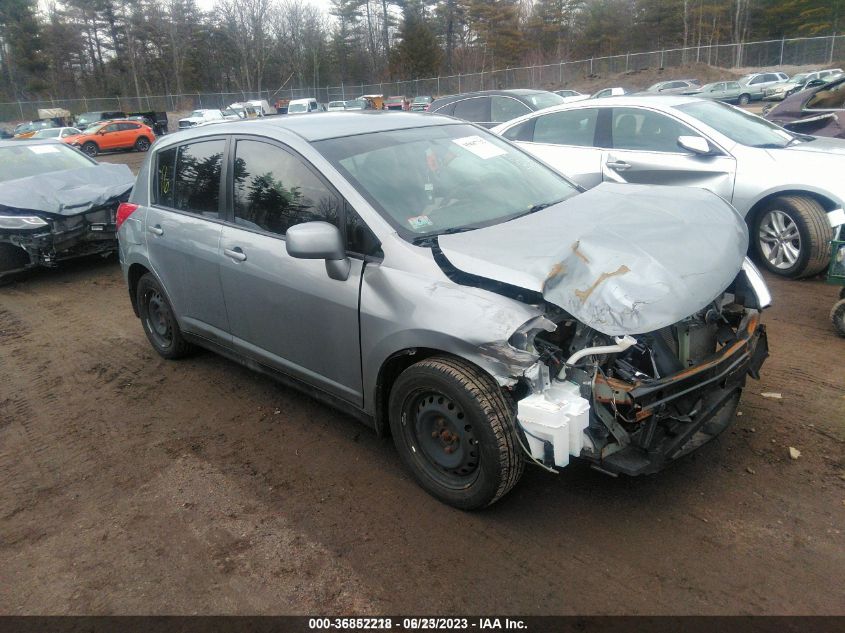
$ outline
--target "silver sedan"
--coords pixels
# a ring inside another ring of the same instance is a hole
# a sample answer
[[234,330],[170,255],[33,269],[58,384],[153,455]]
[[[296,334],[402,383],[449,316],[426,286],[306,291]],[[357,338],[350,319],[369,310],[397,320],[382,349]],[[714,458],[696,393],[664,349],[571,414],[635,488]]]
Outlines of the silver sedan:
[[751,248],[763,265],[774,273],[788,278],[815,275],[825,269],[832,228],[844,222],[842,207],[845,202],[845,142],[791,133],[752,114],[724,104],[692,97],[623,97],[557,106],[509,121],[493,130],[588,188],[607,182],[696,186],[708,189],[730,202],[746,219],[752,235]]

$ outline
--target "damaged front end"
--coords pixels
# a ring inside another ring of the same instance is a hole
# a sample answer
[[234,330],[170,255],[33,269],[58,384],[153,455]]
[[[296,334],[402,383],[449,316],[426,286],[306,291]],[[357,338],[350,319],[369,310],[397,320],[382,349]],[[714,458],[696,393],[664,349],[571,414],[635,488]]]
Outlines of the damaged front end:
[[723,295],[696,313],[670,326],[635,336],[612,337],[597,331],[550,304],[545,326],[517,333],[511,342],[538,354],[538,367],[527,376],[523,386],[525,396],[518,401],[518,418],[528,451],[535,460],[550,468],[566,466],[571,455],[587,459],[598,469],[611,474],[637,475],[656,472],[672,461],[692,451],[721,432],[732,422],[747,375],[756,378],[768,351],[765,327],[761,322],[760,311],[771,302],[767,290],[754,266],[747,259],[740,274]]
[[655,471],[713,437],[730,424],[747,376],[755,377],[768,353],[765,329],[760,320],[760,313],[771,301],[763,278],[747,257],[748,235],[744,220],[728,203],[708,191],[684,188],[605,184],[550,208],[507,223],[440,238],[435,258],[448,276],[459,283],[481,287],[539,307],[544,315],[523,325],[509,340],[509,345],[524,354],[535,354],[536,365],[524,372],[514,397],[518,402],[518,418],[528,453],[547,467],[566,466],[570,456],[582,456],[604,471],[634,475]]
[[117,247],[115,221],[115,213],[120,200],[116,200],[82,214],[70,216],[44,214],[34,215],[30,213],[12,214],[5,209],[0,217],[0,278],[17,272],[36,267],[54,267],[61,261],[96,254],[107,255],[116,251]]

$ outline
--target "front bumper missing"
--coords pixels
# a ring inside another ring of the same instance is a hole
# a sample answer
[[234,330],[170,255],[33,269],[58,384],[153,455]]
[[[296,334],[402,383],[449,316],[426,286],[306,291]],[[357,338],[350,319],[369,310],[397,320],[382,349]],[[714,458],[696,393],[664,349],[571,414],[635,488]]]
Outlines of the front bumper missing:
[[[599,375],[594,382],[592,420],[587,433],[591,440],[581,452],[581,457],[589,460],[600,470],[614,474],[640,475],[659,471],[672,461],[691,452],[723,431],[733,419],[736,406],[748,375],[758,379],[760,367],[769,354],[765,326],[761,324],[759,312],[746,315],[737,332],[736,339],[726,345],[710,358],[696,365],[660,379],[631,383]],[[620,410],[629,411],[634,418],[634,430],[619,423],[613,413]],[[615,442],[607,442],[605,430],[614,436]]]

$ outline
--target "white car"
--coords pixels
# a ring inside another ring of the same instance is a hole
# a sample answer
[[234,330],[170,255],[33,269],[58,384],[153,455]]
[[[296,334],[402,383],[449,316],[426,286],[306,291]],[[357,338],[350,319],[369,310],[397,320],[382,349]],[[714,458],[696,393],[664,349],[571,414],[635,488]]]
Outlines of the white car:
[[328,103],[327,110],[329,112],[340,111],[344,111],[347,109],[345,101],[331,101]]
[[320,111],[318,102],[313,98],[306,98],[300,99],[291,100],[289,104],[287,113],[290,115],[315,113]]
[[716,101],[680,96],[631,97],[627,96],[557,106],[511,120],[492,129],[588,189],[605,182],[691,186],[707,189],[729,201],[745,219],[750,229],[752,251],[769,271],[788,278],[812,276],[827,268],[832,227],[845,223],[845,180],[840,177],[845,170],[845,141],[793,133],[743,110]]
[[219,109],[198,109],[192,112],[190,116],[179,120],[178,125],[179,129],[185,129],[194,127],[198,125],[221,122],[227,120],[237,120],[241,117],[236,113],[232,111],[232,115],[226,115]]
[[59,139],[82,134],[82,131],[74,127],[59,127],[55,128],[50,128],[37,131],[31,138],[42,139],[52,138]]
[[574,102],[588,99],[591,95],[584,94],[574,90],[568,89],[555,90],[554,93],[560,96],[564,99],[564,103]]

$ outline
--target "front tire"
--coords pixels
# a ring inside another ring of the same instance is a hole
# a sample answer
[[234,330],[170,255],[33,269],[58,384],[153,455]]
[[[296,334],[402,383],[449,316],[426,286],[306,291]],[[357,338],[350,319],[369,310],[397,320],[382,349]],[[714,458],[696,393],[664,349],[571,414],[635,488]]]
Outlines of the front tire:
[[752,232],[754,247],[759,262],[772,273],[787,278],[798,278],[812,276],[824,270],[828,264],[828,244],[833,234],[824,209],[814,198],[797,195],[776,197],[756,214]]
[[140,277],[136,290],[136,299],[144,331],[150,343],[157,353],[164,358],[171,360],[180,358],[186,355],[191,351],[192,347],[183,337],[171,306],[159,282],[150,272]]
[[94,157],[98,154],[99,150],[98,146],[94,142],[90,141],[83,144],[80,150],[90,157]]
[[134,149],[140,152],[145,152],[149,150],[150,146],[150,141],[145,137],[139,137],[136,141],[134,145]]
[[524,459],[518,444],[514,409],[491,376],[464,360],[450,357],[436,356],[416,363],[402,373],[392,387],[389,400],[389,421],[394,442],[402,460],[420,485],[432,495],[447,504],[466,510],[478,509],[492,504],[509,491],[519,480],[524,470]]

